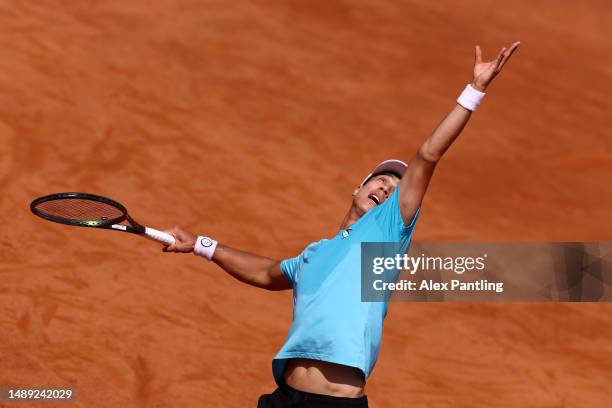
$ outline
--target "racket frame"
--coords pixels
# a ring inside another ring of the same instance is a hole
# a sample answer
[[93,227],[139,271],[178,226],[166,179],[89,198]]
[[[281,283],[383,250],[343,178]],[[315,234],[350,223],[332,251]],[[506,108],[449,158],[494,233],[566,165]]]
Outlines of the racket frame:
[[[114,229],[141,235],[145,234],[146,228],[137,222],[129,215],[125,206],[116,201],[106,197],[93,194],[77,192],[68,192],[64,193],[57,193],[43,196],[33,200],[30,206],[31,212],[44,219],[54,222],[72,226]],[[39,204],[60,199],[81,199],[104,203],[114,207],[121,211],[123,215],[107,220],[84,220],[80,221],[52,215],[36,208]],[[130,225],[119,224],[127,220]]]

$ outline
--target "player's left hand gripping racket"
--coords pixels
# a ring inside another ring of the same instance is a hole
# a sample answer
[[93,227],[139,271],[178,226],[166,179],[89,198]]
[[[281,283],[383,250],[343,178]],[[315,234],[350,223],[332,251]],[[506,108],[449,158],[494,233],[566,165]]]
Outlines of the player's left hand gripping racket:
[[[93,194],[72,192],[47,195],[36,199],[30,205],[31,211],[36,215],[53,222],[75,226],[111,229],[138,234],[167,245],[172,245],[176,241],[172,235],[147,227],[143,226],[132,219],[123,205],[111,199]],[[130,225],[120,224],[126,220]]]

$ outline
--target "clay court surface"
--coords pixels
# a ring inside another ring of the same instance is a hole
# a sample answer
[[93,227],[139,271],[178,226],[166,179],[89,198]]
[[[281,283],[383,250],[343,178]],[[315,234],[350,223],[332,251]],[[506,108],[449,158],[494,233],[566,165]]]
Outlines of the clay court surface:
[[[489,91],[482,107],[439,167],[426,198],[414,239],[420,241],[612,241],[612,144],[610,122],[612,83],[612,9],[607,1],[555,2],[514,1],[510,2],[452,1],[300,1],[74,1],[0,2],[0,386],[74,386],[79,407],[254,407],[258,396],[274,389],[270,361],[282,343],[292,318],[291,292],[270,293],[238,283],[212,264],[194,256],[162,253],[159,245],[129,234],[67,227],[39,220],[29,213],[29,201],[40,195],[62,191],[90,191],[122,201],[139,221],[160,229],[179,224],[239,248],[279,258],[297,254],[309,242],[334,235],[358,182],[377,162],[390,157],[408,159],[449,108],[470,78],[474,44],[480,43],[487,59],[516,39],[524,43]],[[372,407],[612,407],[612,307],[607,304],[393,304],[386,322],[381,355],[367,388]]]

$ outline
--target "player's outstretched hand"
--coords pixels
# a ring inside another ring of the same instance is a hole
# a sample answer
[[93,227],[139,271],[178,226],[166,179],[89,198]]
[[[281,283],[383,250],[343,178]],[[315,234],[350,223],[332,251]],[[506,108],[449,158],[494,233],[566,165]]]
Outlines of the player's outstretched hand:
[[178,226],[173,227],[175,228],[163,231],[171,235],[176,239],[175,243],[169,246],[165,246],[162,250],[165,252],[173,252],[188,253],[193,251],[197,237],[190,232]]
[[503,47],[495,60],[484,62],[482,60],[482,52],[480,46],[476,45],[474,66],[473,73],[474,77],[472,86],[480,91],[484,91],[494,78],[498,74],[520,44],[520,42],[514,42],[509,48]]

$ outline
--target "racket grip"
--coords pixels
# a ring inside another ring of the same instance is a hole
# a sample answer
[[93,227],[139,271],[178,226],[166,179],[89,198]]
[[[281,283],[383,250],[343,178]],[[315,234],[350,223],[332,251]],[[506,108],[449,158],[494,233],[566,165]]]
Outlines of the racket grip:
[[162,243],[166,245],[171,245],[175,243],[175,238],[171,235],[167,233],[151,228],[145,226],[145,236],[151,239]]

